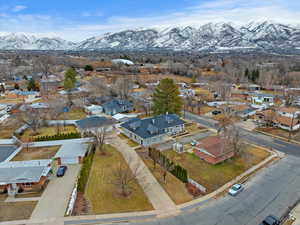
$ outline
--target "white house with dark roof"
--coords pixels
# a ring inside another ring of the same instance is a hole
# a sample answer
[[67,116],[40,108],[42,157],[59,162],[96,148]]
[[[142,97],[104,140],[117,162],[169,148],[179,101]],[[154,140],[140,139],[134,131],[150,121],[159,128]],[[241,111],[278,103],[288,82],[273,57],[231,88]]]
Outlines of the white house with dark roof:
[[121,127],[124,134],[131,139],[136,142],[144,146],[150,146],[154,144],[161,143],[166,136],[175,135],[183,132],[185,128],[185,122],[179,118],[176,114],[170,114],[168,115],[162,115],[154,117],[143,119],[136,118],[122,124]]

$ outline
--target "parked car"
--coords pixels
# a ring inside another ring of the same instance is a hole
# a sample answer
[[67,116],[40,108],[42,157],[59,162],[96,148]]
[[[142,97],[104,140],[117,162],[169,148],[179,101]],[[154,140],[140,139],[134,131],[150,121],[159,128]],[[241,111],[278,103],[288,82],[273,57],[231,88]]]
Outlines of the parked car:
[[67,166],[60,166],[57,172],[57,177],[63,177],[65,174],[67,170]]
[[218,110],[215,110],[211,112],[213,113],[211,114],[216,115],[223,113],[222,112]]
[[268,216],[264,219],[260,225],[278,225],[280,224],[280,220],[276,217],[272,215],[270,215]]
[[192,140],[190,144],[193,146],[196,146],[198,142],[196,140]]
[[228,193],[230,194],[228,195],[235,196],[241,192],[242,190],[243,192],[244,186],[241,184],[235,184],[229,189]]

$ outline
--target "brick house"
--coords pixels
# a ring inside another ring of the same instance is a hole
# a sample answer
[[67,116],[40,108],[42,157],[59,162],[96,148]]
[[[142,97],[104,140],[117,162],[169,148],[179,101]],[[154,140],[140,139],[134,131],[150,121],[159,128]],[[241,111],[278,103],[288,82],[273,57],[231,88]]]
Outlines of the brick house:
[[51,170],[51,165],[50,167],[51,160],[37,160],[33,161],[28,161],[12,162],[2,163],[0,166],[0,192],[8,192],[9,195],[13,196],[18,193],[19,190],[26,191],[37,191],[42,189],[45,187],[49,174]]
[[193,150],[194,154],[198,156],[200,158],[211,164],[217,164],[231,158],[235,155],[233,149],[227,147],[225,140],[221,137],[217,136],[211,136],[203,139],[195,146]]

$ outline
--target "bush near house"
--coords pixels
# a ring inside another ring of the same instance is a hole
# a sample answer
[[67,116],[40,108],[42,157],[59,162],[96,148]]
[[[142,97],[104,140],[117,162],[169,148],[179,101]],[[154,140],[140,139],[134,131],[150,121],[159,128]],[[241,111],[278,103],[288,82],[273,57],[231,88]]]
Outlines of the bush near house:
[[153,160],[157,161],[158,165],[159,164],[166,169],[172,167],[172,165],[175,165],[173,169],[169,172],[171,173],[180,180],[184,183],[188,183],[188,177],[187,170],[182,167],[179,165],[177,165],[169,159],[158,150],[151,148],[149,148],[149,157]]
[[71,133],[66,133],[68,134],[61,133],[63,134],[58,134],[50,136],[46,135],[47,136],[40,136],[34,139],[34,141],[38,141],[36,142],[43,141],[50,141],[59,140],[72,139],[81,138],[81,134],[77,132],[73,132]]
[[92,166],[94,155],[95,155],[96,147],[95,145],[91,145],[90,148],[89,152],[88,150],[88,155],[84,158],[82,167],[80,173],[80,175],[78,181],[78,186],[77,188],[78,192],[82,192],[83,193],[85,191],[86,185],[88,181],[90,172]]

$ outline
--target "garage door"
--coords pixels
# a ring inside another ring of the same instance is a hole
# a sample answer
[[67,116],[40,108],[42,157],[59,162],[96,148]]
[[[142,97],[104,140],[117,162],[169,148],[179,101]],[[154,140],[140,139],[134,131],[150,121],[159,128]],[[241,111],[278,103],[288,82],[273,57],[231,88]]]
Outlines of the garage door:
[[70,158],[61,158],[61,164],[78,164],[79,162],[79,161],[78,157],[72,157]]

